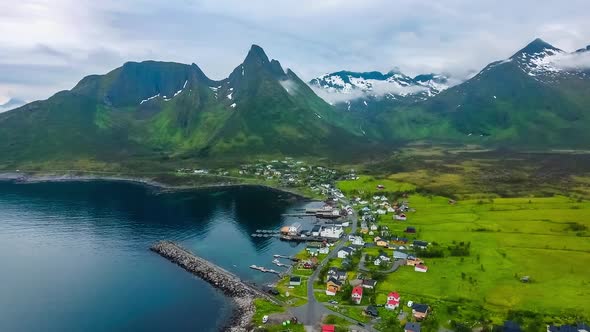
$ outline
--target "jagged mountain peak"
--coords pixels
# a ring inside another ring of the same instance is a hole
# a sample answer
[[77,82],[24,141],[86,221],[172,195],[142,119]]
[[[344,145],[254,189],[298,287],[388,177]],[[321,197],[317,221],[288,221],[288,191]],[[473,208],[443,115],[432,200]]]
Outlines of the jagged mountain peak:
[[269,63],[270,62],[268,57],[263,49],[259,46],[255,44],[253,44],[250,49],[243,63],[246,64],[252,64],[265,65]]
[[531,57],[535,57],[541,55],[552,55],[563,52],[561,49],[557,48],[541,39],[542,38],[537,38],[531,42],[512,56],[511,59],[515,59],[519,60],[524,59]]

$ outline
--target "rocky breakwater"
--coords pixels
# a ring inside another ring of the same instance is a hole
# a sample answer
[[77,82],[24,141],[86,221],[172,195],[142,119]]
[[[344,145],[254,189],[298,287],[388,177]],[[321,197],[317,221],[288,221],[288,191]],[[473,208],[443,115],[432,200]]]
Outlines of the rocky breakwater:
[[222,330],[227,331],[238,332],[247,331],[251,328],[252,320],[255,311],[254,304],[254,299],[258,297],[264,297],[274,302],[275,300],[256,288],[243,282],[239,277],[207,260],[197,256],[189,251],[174,243],[169,241],[160,241],[152,246],[150,249],[180,266],[186,270],[206,281],[232,299],[236,307],[233,315],[226,327]]

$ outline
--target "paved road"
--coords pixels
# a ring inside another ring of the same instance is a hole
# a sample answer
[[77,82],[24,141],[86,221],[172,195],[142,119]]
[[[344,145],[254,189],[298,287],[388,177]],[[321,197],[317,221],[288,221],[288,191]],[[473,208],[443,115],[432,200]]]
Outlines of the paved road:
[[[332,314],[345,319],[353,324],[357,324],[358,321],[328,309],[325,305],[317,301],[315,294],[313,285],[318,277],[321,270],[327,264],[329,260],[335,258],[339,250],[344,247],[347,240],[347,234],[336,243],[335,244],[327,257],[322,260],[308,280],[307,287],[307,291],[308,303],[300,307],[292,308],[291,311],[308,329],[313,331],[313,327],[321,321],[322,316]],[[355,210],[352,215],[346,216],[352,225],[351,234],[355,234],[357,230],[357,222],[358,218]],[[369,326],[362,328],[357,325],[357,330],[372,332],[376,330]],[[343,200],[344,205],[348,205],[348,201]]]

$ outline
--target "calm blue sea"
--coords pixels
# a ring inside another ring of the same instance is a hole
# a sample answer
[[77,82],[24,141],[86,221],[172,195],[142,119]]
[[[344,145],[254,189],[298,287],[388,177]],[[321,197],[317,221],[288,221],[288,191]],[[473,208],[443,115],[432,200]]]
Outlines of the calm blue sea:
[[308,204],[284,194],[259,188],[163,193],[149,187],[127,183],[95,181],[78,182],[18,184],[0,181],[0,331],[215,331],[228,318],[232,304],[220,293],[204,282],[148,250],[150,244],[162,239],[173,240],[248,280],[263,284],[273,281],[273,276],[248,269],[249,264],[271,266],[272,254],[293,254],[302,248],[274,239],[250,237],[258,229],[274,229],[296,221],[305,223],[305,219],[283,217],[283,213],[292,213]]

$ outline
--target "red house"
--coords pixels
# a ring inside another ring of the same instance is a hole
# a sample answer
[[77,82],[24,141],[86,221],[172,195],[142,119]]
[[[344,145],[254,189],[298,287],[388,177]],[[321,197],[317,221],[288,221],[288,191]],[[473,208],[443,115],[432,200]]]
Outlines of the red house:
[[335,332],[335,325],[323,325],[322,328],[322,332]]
[[362,286],[358,285],[360,286],[355,286],[352,291],[351,298],[352,296],[352,301],[356,304],[360,304],[362,299],[363,294],[363,290]]
[[396,292],[392,292],[388,294],[387,301],[385,306],[387,309],[394,310],[398,308],[400,303],[400,295]]
[[417,264],[419,265],[415,265],[415,271],[418,272],[427,272],[428,268],[428,267],[422,264]]

